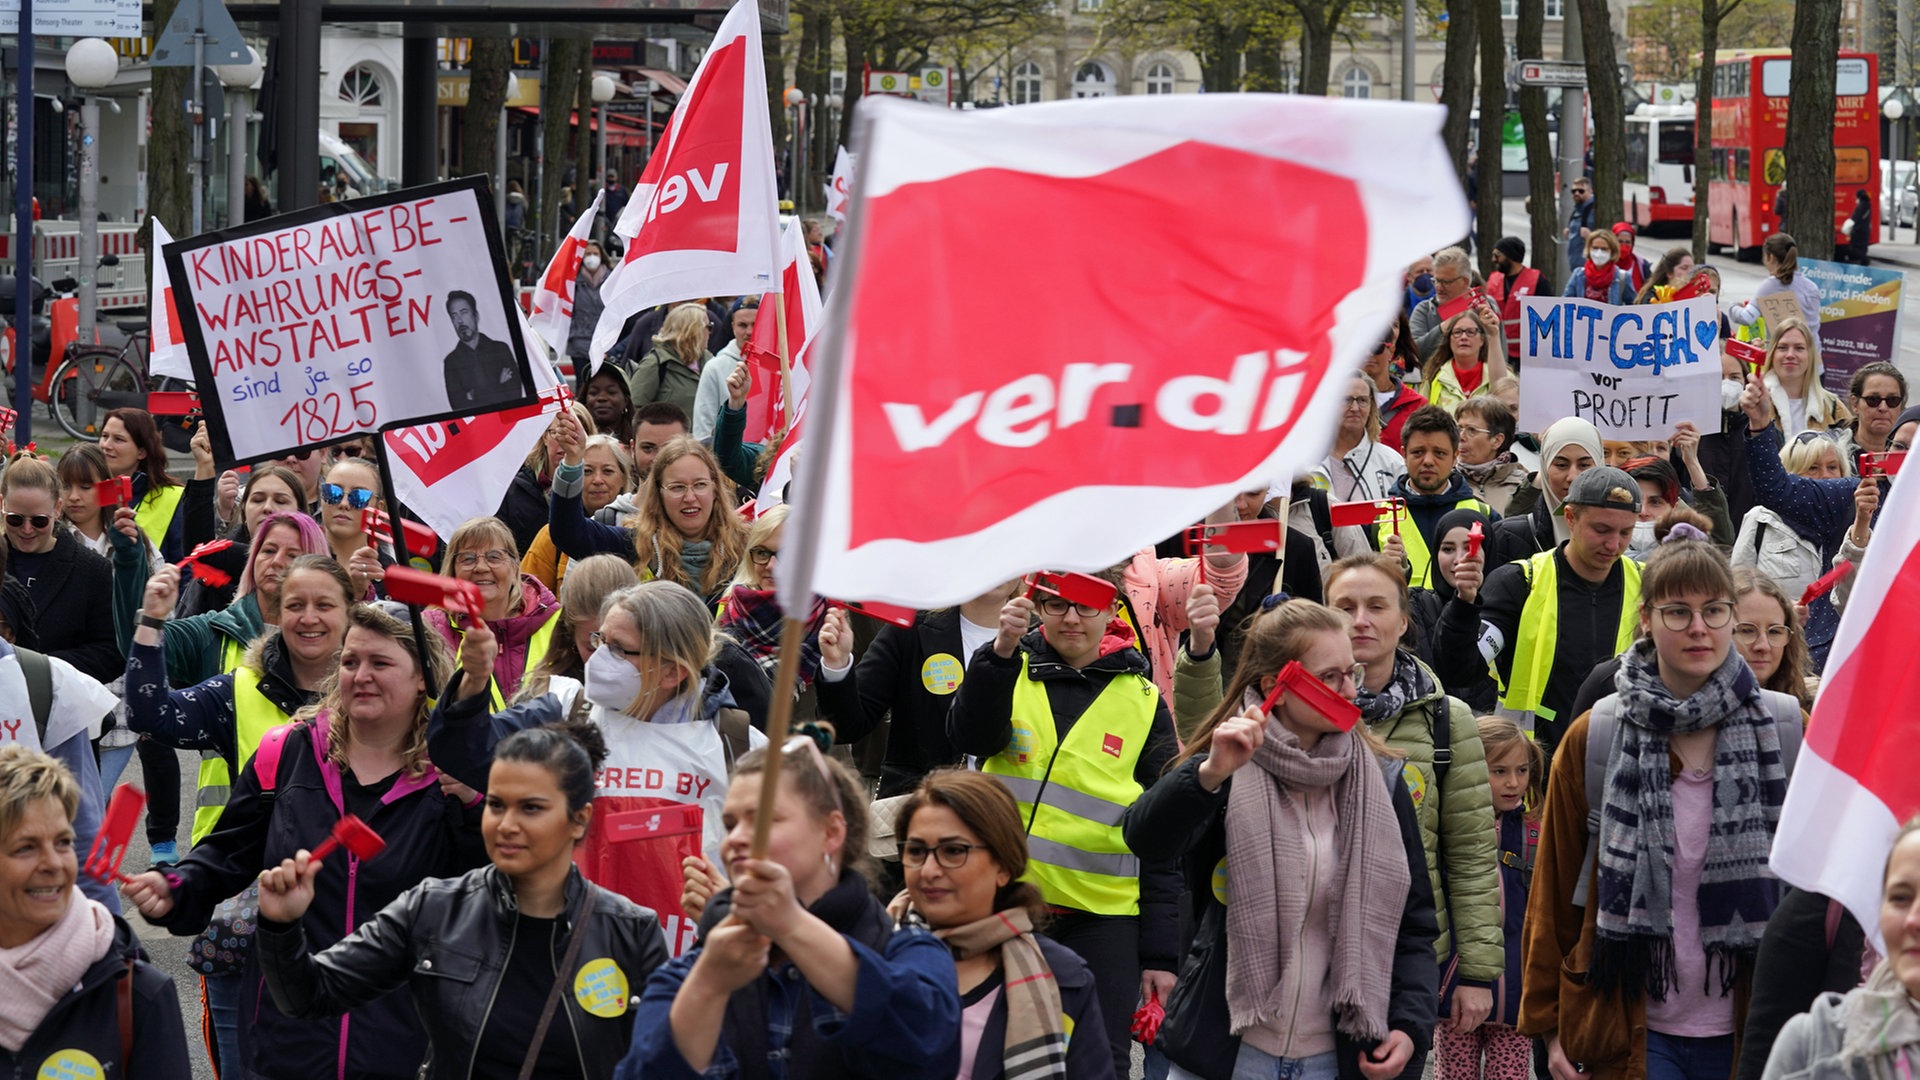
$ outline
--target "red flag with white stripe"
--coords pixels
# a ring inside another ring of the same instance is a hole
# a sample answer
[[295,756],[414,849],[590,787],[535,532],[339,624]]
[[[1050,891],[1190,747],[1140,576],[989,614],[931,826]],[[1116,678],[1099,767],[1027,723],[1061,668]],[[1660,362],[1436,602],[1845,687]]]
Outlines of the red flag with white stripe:
[[1780,816],[1770,863],[1782,881],[1841,900],[1883,951],[1878,919],[1884,866],[1899,825],[1920,810],[1920,771],[1914,770],[1912,748],[1920,743],[1920,714],[1911,705],[1920,699],[1920,664],[1914,664],[1912,618],[1920,608],[1920,486],[1903,474],[1894,484],[1882,510],[1835,637],[1819,693]]
[[786,425],[786,401],[789,395],[782,392],[778,318],[783,306],[786,314],[791,398],[797,408],[806,395],[810,381],[803,358],[805,345],[819,331],[824,315],[824,307],[805,247],[804,231],[797,217],[783,224],[781,241],[785,259],[781,279],[783,292],[764,294],[749,340],[743,350],[747,360],[755,364],[753,388],[749,397],[745,441],[763,442]]
[[826,213],[842,225],[846,223],[847,208],[851,199],[852,177],[854,166],[852,155],[843,147],[838,147],[832,177],[825,187]]
[[152,376],[169,376],[190,382],[195,378],[182,336],[166,261],[161,255],[164,246],[173,242],[173,238],[156,216],[152,221],[152,236],[149,263],[151,270],[149,306],[150,340],[149,369]]
[[557,353],[564,355],[571,325],[575,286],[589,239],[604,198],[602,190],[578,219],[557,249],[533,294],[529,326]]

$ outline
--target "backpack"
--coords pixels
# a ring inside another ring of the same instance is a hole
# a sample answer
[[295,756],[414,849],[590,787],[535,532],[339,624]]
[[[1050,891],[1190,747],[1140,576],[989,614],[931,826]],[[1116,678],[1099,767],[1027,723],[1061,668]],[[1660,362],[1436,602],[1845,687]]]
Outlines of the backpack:
[[50,661],[46,655],[32,650],[17,647],[14,651],[19,662],[26,684],[30,710],[43,751],[50,718],[52,703],[52,675]]
[[[1590,807],[1587,816],[1587,843],[1580,876],[1572,898],[1574,907],[1586,907],[1595,866],[1603,814],[1592,793],[1604,791],[1607,757],[1618,722],[1618,694],[1610,694],[1595,705],[1590,713],[1585,762],[1585,781]],[[1764,697],[1772,713],[1778,733],[1783,767],[1787,775],[1791,777],[1804,734],[1799,703],[1787,694],[1762,690]]]

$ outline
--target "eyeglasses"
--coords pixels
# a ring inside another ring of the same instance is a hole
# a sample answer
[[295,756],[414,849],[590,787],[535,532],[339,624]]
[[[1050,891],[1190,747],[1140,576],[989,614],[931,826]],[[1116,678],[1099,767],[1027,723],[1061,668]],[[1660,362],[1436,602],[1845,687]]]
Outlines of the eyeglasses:
[[1349,396],[1344,399],[1345,407],[1351,409],[1365,409],[1371,404],[1371,399],[1366,396]]
[[458,554],[454,559],[455,565],[461,569],[473,569],[483,557],[490,566],[499,567],[511,564],[514,560],[509,553],[500,549],[495,549],[482,553],[468,551]]
[[1041,598],[1036,605],[1042,613],[1055,617],[1064,617],[1070,609],[1084,618],[1091,618],[1107,612],[1109,608],[1071,602],[1061,597],[1052,596]]
[[973,849],[985,849],[986,845],[949,841],[931,847],[912,841],[902,845],[900,850],[903,866],[916,868],[922,866],[931,854],[940,866],[949,869],[959,869],[965,865]]
[[319,487],[320,500],[327,505],[338,505],[344,500],[351,509],[358,510],[367,508],[377,495],[371,488],[359,487],[348,489],[334,483],[322,483]]
[[1900,407],[1904,401],[1904,397],[1876,395],[1862,395],[1858,399],[1862,404],[1875,408],[1886,408],[1891,409]]
[[1482,332],[1479,328],[1470,326],[1462,326],[1451,331],[1451,337],[1478,337],[1482,336]]
[[[1764,632],[1769,644],[1777,648],[1785,646],[1793,634],[1790,626],[1775,623],[1765,627]],[[1763,631],[1757,624],[1743,622],[1734,626],[1734,637],[1740,644],[1750,645],[1756,642]]]
[[693,495],[704,497],[713,491],[713,484],[705,479],[691,484],[679,483],[666,484],[662,486],[662,492],[668,497],[677,499],[685,497],[690,491]]
[[749,549],[748,554],[754,565],[765,566],[779,556],[779,550],[756,546]]
[[1490,429],[1471,425],[1462,424],[1457,426],[1461,435],[1465,435],[1482,436],[1491,434]]
[[1826,441],[1831,442],[1836,441],[1833,434],[1825,430],[1809,430],[1801,432],[1795,436],[1794,440],[1797,445],[1807,445],[1817,441]]
[[1345,681],[1349,680],[1356,688],[1363,685],[1366,667],[1364,663],[1357,662],[1351,668],[1318,673],[1313,676],[1333,691],[1339,691]]
[[1435,281],[1436,285],[1451,286],[1465,280],[1464,276],[1457,276],[1449,278],[1440,278],[1436,276]]
[[600,632],[596,631],[589,635],[589,643],[592,648],[597,649],[604,647],[616,654],[629,660],[639,660],[651,655],[643,650],[629,650],[609,640]]
[[1731,622],[1735,609],[1731,601],[1711,601],[1699,609],[1683,604],[1660,605],[1657,609],[1663,625],[1670,631],[1681,632],[1690,628],[1697,614],[1708,629],[1722,629]]
[[11,527],[20,528],[30,524],[33,529],[39,530],[48,528],[53,520],[52,516],[43,514],[29,515],[9,512],[5,514],[6,524]]

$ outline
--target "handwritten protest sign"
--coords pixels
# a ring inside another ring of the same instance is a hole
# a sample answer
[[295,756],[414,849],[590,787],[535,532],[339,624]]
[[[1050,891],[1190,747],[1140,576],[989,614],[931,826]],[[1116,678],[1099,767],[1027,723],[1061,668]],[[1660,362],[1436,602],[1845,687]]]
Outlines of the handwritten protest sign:
[[1592,422],[1604,437],[1621,440],[1667,438],[1679,422],[1690,421],[1706,432],[1720,429],[1720,359],[1718,314],[1711,296],[1665,304],[1618,307],[1577,298],[1529,297],[1523,301],[1521,344],[1520,428],[1539,432],[1559,418],[1574,416]]
[[532,403],[535,396],[529,358],[520,336],[490,198],[477,177],[315,208],[177,242],[163,248],[185,341],[219,459],[246,463],[389,428]]

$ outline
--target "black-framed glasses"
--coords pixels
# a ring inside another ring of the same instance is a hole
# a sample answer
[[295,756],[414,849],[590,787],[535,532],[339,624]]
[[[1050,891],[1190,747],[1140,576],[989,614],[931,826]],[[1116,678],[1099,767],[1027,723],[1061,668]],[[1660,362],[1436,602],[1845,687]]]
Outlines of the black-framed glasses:
[[1372,398],[1367,396],[1349,396],[1344,399],[1345,407],[1351,409],[1367,409],[1372,403]]
[[49,528],[53,520],[52,515],[40,514],[31,515],[9,512],[4,515],[8,526],[16,528],[26,527],[30,524],[32,528],[37,530]]
[[319,494],[322,502],[329,505],[338,505],[344,500],[351,509],[358,510],[367,508],[376,497],[376,492],[370,488],[360,487],[348,489],[334,483],[322,483],[319,487]]
[[1042,613],[1055,617],[1064,617],[1070,609],[1084,618],[1091,618],[1107,612],[1109,608],[1085,604],[1073,603],[1064,598],[1056,596],[1049,596],[1038,599],[1037,606]]
[[1733,618],[1735,607],[1731,601],[1719,600],[1709,602],[1698,609],[1685,604],[1673,604],[1661,605],[1656,608],[1662,623],[1671,632],[1681,632],[1690,628],[1697,615],[1708,629],[1716,630],[1726,627]]
[[629,650],[607,639],[601,632],[595,631],[589,635],[589,643],[592,648],[597,649],[604,647],[616,654],[631,661],[647,658],[650,654],[642,650]]
[[1770,645],[1776,648],[1784,647],[1789,641],[1792,635],[1792,628],[1784,624],[1774,623],[1763,628],[1755,623],[1741,622],[1734,627],[1734,636],[1737,642],[1744,645],[1750,645],[1756,642],[1763,632]]
[[1898,408],[1905,402],[1903,397],[1888,395],[1861,395],[1858,399],[1862,404],[1875,408],[1886,408],[1893,409]]
[[914,868],[922,866],[931,853],[939,866],[948,869],[959,869],[966,864],[972,850],[985,849],[986,845],[972,844],[956,841],[944,841],[931,847],[918,842],[910,841],[901,845],[900,854],[904,866]]
[[765,566],[771,563],[780,554],[778,550],[759,546],[749,548],[748,555],[754,565],[759,566]]

